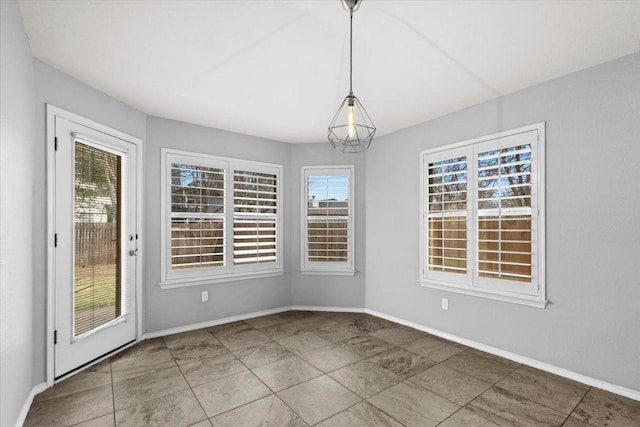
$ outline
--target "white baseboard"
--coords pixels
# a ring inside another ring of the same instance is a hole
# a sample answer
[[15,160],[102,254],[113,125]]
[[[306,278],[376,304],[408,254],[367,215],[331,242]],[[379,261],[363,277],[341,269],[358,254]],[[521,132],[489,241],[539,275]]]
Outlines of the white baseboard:
[[37,394],[47,389],[48,387],[46,382],[37,385],[33,387],[24,403],[16,423],[16,427],[22,427],[25,421],[34,398]]
[[365,309],[365,313],[378,317],[416,329],[472,348],[492,354],[535,368],[591,386],[611,392],[635,400],[640,401],[640,391],[634,390],[609,383],[596,379],[562,368],[558,367],[523,356],[464,338],[460,337],[393,316],[378,312],[374,310]]
[[349,307],[327,306],[291,306],[289,310],[312,311],[339,312],[361,313],[365,313],[365,309],[356,307]]
[[158,331],[147,333],[142,336],[142,340],[154,338],[199,329],[242,320],[288,311],[292,309],[290,306],[285,306],[277,308],[256,312],[249,313],[215,320],[193,324]]

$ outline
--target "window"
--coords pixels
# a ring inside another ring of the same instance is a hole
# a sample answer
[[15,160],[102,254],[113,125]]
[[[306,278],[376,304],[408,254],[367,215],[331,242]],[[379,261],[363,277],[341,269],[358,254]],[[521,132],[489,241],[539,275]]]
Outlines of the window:
[[281,238],[280,179],[282,166],[276,165],[163,149],[163,239],[163,260],[161,286],[167,288],[282,274]]
[[354,166],[314,166],[302,168],[303,185],[302,236],[302,274],[320,274],[351,275],[355,274],[354,250],[354,218],[353,213],[354,207],[353,184]]
[[541,307],[545,307],[544,267],[544,122],[494,135],[422,152],[421,276],[420,281],[426,286]]

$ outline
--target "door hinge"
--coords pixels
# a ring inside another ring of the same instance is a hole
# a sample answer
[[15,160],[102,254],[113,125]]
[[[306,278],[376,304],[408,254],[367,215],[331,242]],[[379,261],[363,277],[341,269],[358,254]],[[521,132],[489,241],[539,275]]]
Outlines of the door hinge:
[[55,137],[54,140],[54,151],[57,151],[58,149],[58,137]]
[[54,235],[54,247],[57,247],[58,245],[58,236],[56,232]]
[[57,343],[57,330],[55,330],[54,333],[54,345],[58,344]]

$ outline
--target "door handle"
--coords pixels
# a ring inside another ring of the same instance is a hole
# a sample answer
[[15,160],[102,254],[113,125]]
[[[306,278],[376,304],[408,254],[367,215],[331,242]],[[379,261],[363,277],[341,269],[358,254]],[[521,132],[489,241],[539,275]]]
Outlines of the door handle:
[[138,252],[138,249],[130,249],[128,253],[129,253],[129,256],[137,256]]

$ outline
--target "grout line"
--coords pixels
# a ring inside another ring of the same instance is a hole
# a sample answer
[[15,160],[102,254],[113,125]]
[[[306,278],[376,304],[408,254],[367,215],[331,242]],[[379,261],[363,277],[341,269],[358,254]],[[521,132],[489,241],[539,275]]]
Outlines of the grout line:
[[117,425],[116,420],[116,414],[115,393],[115,384],[113,376],[113,369],[111,361],[111,358],[109,358],[109,366],[111,381],[112,394],[113,414],[113,420],[114,424],[112,425],[116,426]]
[[[198,398],[197,394],[194,392],[193,388],[187,379],[179,364],[177,362],[171,351],[167,345],[168,351],[177,367],[180,373],[188,386],[189,391],[190,390],[196,401],[202,410],[205,416],[205,420],[210,420],[209,417],[205,409],[202,404]],[[166,346],[166,341],[163,336],[163,340]],[[206,332],[211,333],[205,329],[204,329]],[[210,335],[213,337],[213,334]],[[198,422],[204,421],[202,420]]]
[[[565,423],[585,399],[589,393],[590,393],[593,388],[594,387],[589,386],[587,390],[582,397],[574,407],[569,414],[565,420]],[[588,424],[589,425],[593,425],[585,421],[584,422]],[[577,418],[575,418],[580,420],[580,421],[584,421],[578,418]]]

